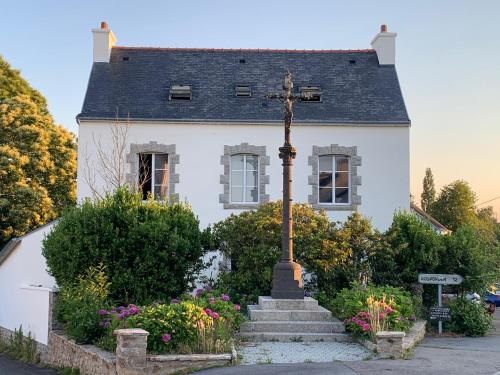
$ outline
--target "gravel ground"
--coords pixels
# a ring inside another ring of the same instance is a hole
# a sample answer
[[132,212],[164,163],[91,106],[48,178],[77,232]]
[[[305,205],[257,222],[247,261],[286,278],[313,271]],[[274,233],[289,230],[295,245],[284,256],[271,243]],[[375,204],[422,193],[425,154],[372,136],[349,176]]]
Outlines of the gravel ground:
[[241,363],[245,365],[256,364],[285,363],[298,363],[321,362],[344,361],[356,361],[370,359],[374,354],[362,346],[354,343],[326,342],[263,342],[261,343],[247,343],[238,349],[238,354],[242,356],[243,358]]

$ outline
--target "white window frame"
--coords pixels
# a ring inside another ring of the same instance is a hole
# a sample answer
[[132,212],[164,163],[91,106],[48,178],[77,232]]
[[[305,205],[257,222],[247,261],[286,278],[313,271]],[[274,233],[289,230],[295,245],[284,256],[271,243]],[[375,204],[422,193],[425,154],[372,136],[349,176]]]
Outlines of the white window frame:
[[[351,205],[351,197],[352,193],[351,186],[351,158],[349,155],[333,154],[327,154],[318,156],[318,180],[317,189],[318,205],[323,206],[347,206]],[[335,173],[337,173],[336,166],[336,157],[340,157],[347,158],[348,162],[348,166],[347,171],[339,171],[343,173],[347,172],[348,176],[348,202],[344,203],[335,203],[335,191],[336,187],[335,182]],[[320,202],[320,177],[322,172],[332,172],[332,202]],[[327,156],[332,156],[332,171],[322,171],[320,168],[320,161],[321,157],[325,157]]]
[[[169,181],[171,177],[170,174],[170,167],[169,169],[170,161],[170,156],[168,153],[158,152],[142,152],[138,154],[138,160],[139,170],[140,172],[141,155],[151,155],[151,189],[150,193],[152,194],[154,199],[159,202],[164,202],[169,199],[170,190]],[[168,179],[166,185],[167,190],[164,196],[168,199],[157,199],[154,195],[155,190],[155,186],[163,186],[155,183],[155,172],[158,171],[167,171]],[[156,169],[155,155],[167,155],[167,164],[166,169],[160,168],[162,169]],[[139,172],[137,179],[138,186],[140,184],[140,180],[141,176]],[[141,189],[142,191],[142,186]]]
[[[246,153],[240,153],[238,154],[234,154],[230,156],[230,160],[229,167],[230,165],[229,174],[229,188],[230,204],[252,204],[257,205],[260,203],[259,178],[259,156],[254,154]],[[234,201],[232,191],[233,185],[232,178],[233,174],[232,163],[232,156],[244,155],[243,164],[243,170],[233,170],[236,172],[243,172],[243,186],[233,186],[235,187],[243,189],[243,201]],[[249,170],[246,169],[246,160],[247,156],[251,156],[256,158],[257,165],[255,170],[250,170],[256,172],[257,201],[246,201],[246,189],[248,188],[247,183],[247,177],[246,175]]]

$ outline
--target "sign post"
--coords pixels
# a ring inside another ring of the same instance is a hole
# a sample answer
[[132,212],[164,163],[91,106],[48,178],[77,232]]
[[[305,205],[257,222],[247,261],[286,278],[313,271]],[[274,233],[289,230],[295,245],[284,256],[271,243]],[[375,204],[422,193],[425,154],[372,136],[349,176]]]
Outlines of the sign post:
[[438,331],[441,336],[442,333],[442,322],[451,319],[450,310],[449,308],[442,308],[442,285],[460,285],[463,281],[463,277],[459,275],[454,274],[450,275],[444,274],[419,274],[418,279],[419,283],[426,284],[438,284],[438,308],[431,308],[430,313],[430,320],[437,319],[438,321]]

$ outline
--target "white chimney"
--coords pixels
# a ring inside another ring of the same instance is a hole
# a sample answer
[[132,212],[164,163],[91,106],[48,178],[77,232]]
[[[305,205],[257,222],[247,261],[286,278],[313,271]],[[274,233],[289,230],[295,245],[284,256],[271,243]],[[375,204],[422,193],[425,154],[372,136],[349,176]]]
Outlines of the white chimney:
[[388,32],[387,25],[381,25],[380,31],[374,38],[371,43],[372,47],[376,51],[380,66],[381,65],[395,65],[395,44],[397,33],[392,33]]
[[116,38],[112,31],[108,28],[108,24],[105,22],[101,22],[101,26],[100,29],[92,29],[93,37],[93,62],[109,62],[110,57],[111,49],[116,43]]

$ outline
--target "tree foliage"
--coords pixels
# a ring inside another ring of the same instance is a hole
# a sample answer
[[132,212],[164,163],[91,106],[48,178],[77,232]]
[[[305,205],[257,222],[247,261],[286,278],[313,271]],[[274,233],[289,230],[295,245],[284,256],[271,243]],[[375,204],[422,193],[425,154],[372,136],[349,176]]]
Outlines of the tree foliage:
[[54,276],[59,286],[72,285],[85,270],[102,264],[106,269],[110,284],[110,298],[119,303],[145,303],[157,300],[164,300],[181,294],[189,289],[203,264],[202,259],[201,235],[198,221],[188,206],[181,204],[168,206],[151,199],[144,203],[140,194],[133,193],[122,187],[114,193],[101,200],[93,201],[88,200],[64,213],[43,243],[43,254],[46,258],[49,272]]
[[0,245],[14,236],[18,236],[58,216],[69,205],[73,205],[75,200],[76,164],[76,148],[74,136],[62,127],[55,124],[47,109],[46,101],[41,94],[29,86],[27,82],[0,57],[0,185]]
[[421,208],[427,212],[435,200],[436,192],[435,188],[433,175],[431,169],[427,168],[425,172],[425,176],[423,180],[423,190],[421,196]]
[[[295,204],[293,208],[294,234],[294,254],[297,260],[308,272],[312,273],[312,279],[308,286],[309,289],[321,291],[325,295],[332,295],[353,281],[360,281],[367,278],[370,273],[367,261],[369,252],[374,248],[376,238],[369,222],[356,213],[351,216],[345,224],[331,223],[324,211],[314,211],[310,206],[303,204]],[[231,261],[232,271],[221,271],[217,283],[219,287],[228,289],[232,295],[244,302],[253,301],[260,295],[269,295],[271,290],[273,267],[280,258],[281,250],[281,223],[282,205],[280,201],[261,205],[257,210],[244,212],[238,215],[233,215],[211,227],[212,246],[222,251]]]
[[463,225],[470,224],[474,225],[477,221],[475,210],[475,206],[476,196],[467,182],[461,180],[457,180],[448,185],[444,186],[440,192],[435,202],[432,203],[430,207],[429,212],[434,218],[447,227],[452,230],[456,230]]

